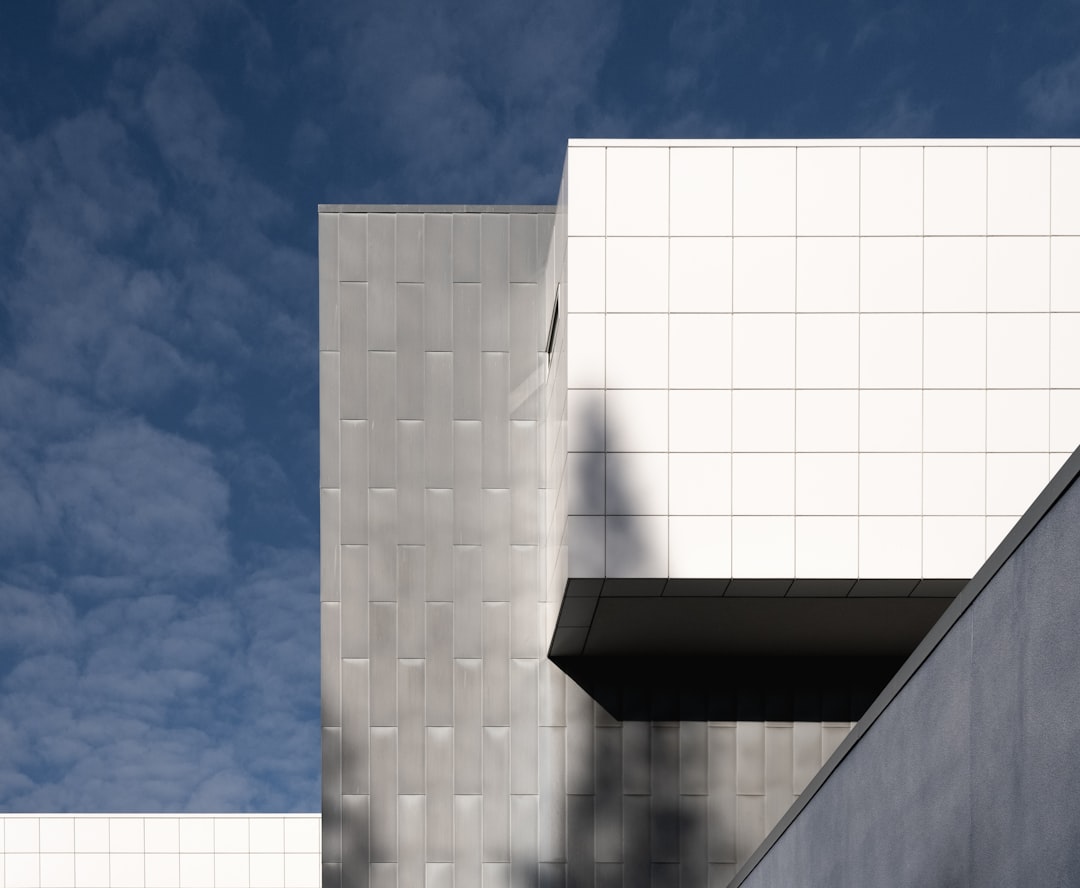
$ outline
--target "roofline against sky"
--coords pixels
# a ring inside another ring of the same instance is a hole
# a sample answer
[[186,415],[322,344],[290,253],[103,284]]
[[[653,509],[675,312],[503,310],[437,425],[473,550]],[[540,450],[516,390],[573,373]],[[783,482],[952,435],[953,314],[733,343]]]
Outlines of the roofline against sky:
[[877,138],[837,139],[821,138],[751,139],[729,138],[701,139],[678,139],[570,138],[567,147],[1056,147],[1080,147],[1080,139],[1074,138],[985,138],[935,138],[929,139],[907,138]]
[[496,205],[482,204],[478,205],[460,204],[435,205],[430,204],[318,204],[318,213],[383,213],[387,214],[406,213],[456,213],[521,214],[554,213],[557,208],[553,205]]

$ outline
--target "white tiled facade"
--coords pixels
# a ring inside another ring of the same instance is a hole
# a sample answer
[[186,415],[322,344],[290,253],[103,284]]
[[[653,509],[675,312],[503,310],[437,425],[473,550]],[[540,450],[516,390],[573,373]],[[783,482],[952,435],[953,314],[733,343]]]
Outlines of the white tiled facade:
[[0,888],[317,888],[321,883],[320,860],[320,818],[319,814],[253,815],[195,815],[13,814],[0,816]]
[[567,313],[567,451],[565,475],[569,577],[970,578],[1080,440],[1080,144],[1039,142],[570,142],[560,209],[566,237],[561,310]]

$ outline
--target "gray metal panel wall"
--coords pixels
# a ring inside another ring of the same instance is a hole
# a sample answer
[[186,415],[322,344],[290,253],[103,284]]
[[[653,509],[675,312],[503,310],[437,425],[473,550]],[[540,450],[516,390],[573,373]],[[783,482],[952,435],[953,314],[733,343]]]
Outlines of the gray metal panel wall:
[[324,212],[320,214],[320,404],[322,539],[323,852],[325,885],[553,885],[724,884],[850,728],[849,724],[617,722],[546,658],[550,628],[563,591],[557,582],[566,506],[544,488],[551,467],[565,461],[565,335],[550,365],[544,347],[555,282],[564,278],[565,253],[551,212],[466,212]]
[[1075,791],[1080,779],[1080,648],[1075,641],[1080,619],[1080,484],[1080,453],[1074,455],[1010,536],[1023,542],[1010,554],[1009,538],[942,621],[871,712],[812,796],[761,852],[763,856],[739,884],[743,886],[914,886],[1080,885],[1080,802]]

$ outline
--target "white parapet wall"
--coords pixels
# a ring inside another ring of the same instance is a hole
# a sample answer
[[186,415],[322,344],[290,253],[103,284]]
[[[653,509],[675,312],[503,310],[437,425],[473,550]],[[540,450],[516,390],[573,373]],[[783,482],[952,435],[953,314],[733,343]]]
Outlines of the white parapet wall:
[[1080,440],[1080,144],[1075,141],[727,142],[573,140],[566,166],[568,455],[569,577],[968,578],[977,569]]
[[320,888],[320,814],[0,814],[0,888]]

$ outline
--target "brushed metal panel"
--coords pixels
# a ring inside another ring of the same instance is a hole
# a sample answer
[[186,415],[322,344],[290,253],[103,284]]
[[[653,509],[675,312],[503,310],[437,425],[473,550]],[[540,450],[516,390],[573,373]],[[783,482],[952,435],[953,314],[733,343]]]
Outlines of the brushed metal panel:
[[428,601],[453,601],[453,492],[449,489],[429,489],[425,490],[425,546],[426,574],[425,590]]
[[453,727],[429,727],[426,731],[426,785],[425,790],[427,797],[426,822],[427,834],[427,861],[453,862],[453,801],[454,797],[453,776]]
[[347,795],[342,797],[342,867],[341,872],[342,888],[367,888],[370,857],[369,828],[370,816],[370,801],[367,795]]
[[750,856],[765,836],[767,832],[765,825],[764,808],[765,797],[758,795],[736,795],[736,863],[740,865]]
[[625,884],[637,888],[644,888],[651,885],[651,848],[650,825],[651,803],[648,795],[625,795],[623,801],[623,857]]
[[708,802],[708,860],[719,863],[735,863],[735,857],[736,737],[736,726],[719,726],[709,725],[708,730],[709,757],[708,770],[709,789]]
[[339,275],[338,269],[339,257],[338,235],[339,221],[338,214],[320,214],[318,218],[319,313],[319,350],[336,350],[339,346],[339,318],[338,297]]
[[481,608],[481,593],[482,553],[479,546],[455,546],[453,551],[454,617],[454,657],[480,658],[483,653],[481,641],[482,613]]
[[482,419],[483,423],[482,446],[482,485],[486,488],[509,488],[510,443],[508,372],[508,355],[504,352],[484,352],[481,359],[482,371]]
[[340,599],[341,574],[340,521],[340,489],[321,489],[320,494],[320,597],[322,601],[335,601]]
[[425,561],[423,546],[402,545],[397,547],[398,558],[397,585],[398,619],[398,649],[397,654],[399,658],[424,658],[426,649],[425,639],[426,625],[424,578],[425,580]]
[[454,666],[454,772],[456,794],[482,792],[482,766],[481,751],[482,747],[481,688],[481,661],[477,659],[455,659]]
[[738,793],[743,794],[764,795],[765,791],[764,773],[765,751],[765,727],[763,723],[739,721],[736,726],[736,784]]
[[342,419],[365,419],[367,415],[367,283],[345,283],[340,285],[341,356],[340,361],[340,408]]
[[800,795],[822,765],[822,732],[820,723],[810,722],[796,722],[793,727],[793,792]]
[[510,491],[505,489],[485,489],[482,496],[483,516],[483,596],[485,601],[509,601],[511,597],[510,580]]
[[651,730],[649,722],[624,722],[623,729],[623,790],[625,794],[648,795],[651,791]]
[[396,347],[395,276],[395,220],[393,214],[369,214],[368,225],[368,350],[393,351]]
[[341,637],[341,657],[346,658],[366,658],[369,652],[368,635],[368,550],[366,546],[350,546],[342,546]]
[[425,415],[426,486],[430,488],[451,488],[453,484],[453,354],[448,352],[427,352],[425,356]]
[[424,273],[424,215],[414,213],[397,213],[396,218],[396,281],[401,282],[422,282]]
[[679,798],[679,838],[680,884],[695,885],[705,885],[708,877],[707,835],[707,797],[703,795],[684,795]]
[[371,635],[370,641],[371,723],[375,726],[393,726],[397,724],[397,605],[390,602],[375,602],[370,605]]
[[539,434],[536,421],[510,421],[509,437],[511,508],[510,525],[511,543],[525,545],[538,545],[540,536],[540,501],[538,493],[542,486],[539,458]]
[[440,214],[426,214],[424,222],[425,249],[424,254],[424,324],[425,348],[429,351],[448,351],[452,349],[453,298],[452,279],[452,216]]
[[340,862],[341,858],[341,729],[337,727],[322,727],[321,734],[322,792],[321,803],[322,859],[328,862]]
[[449,602],[429,602],[426,606],[426,653],[428,667],[426,705],[426,723],[430,726],[452,726],[453,719],[453,604]]
[[423,544],[425,540],[425,490],[424,486],[425,466],[425,428],[423,420],[399,420],[397,437],[399,450],[398,465],[398,494],[397,498],[398,520],[397,541],[401,544]]
[[682,795],[704,795],[708,793],[707,767],[708,757],[708,745],[707,726],[705,722],[683,721],[679,727],[679,757],[680,763],[679,790]]
[[621,862],[623,858],[622,835],[622,740],[620,727],[595,728],[595,759],[596,821],[595,828],[596,860],[608,862]]
[[454,418],[476,420],[481,419],[481,297],[479,285],[467,284],[455,284],[453,288],[453,306]]
[[[398,798],[398,813],[399,845],[398,853],[399,873],[399,884],[419,885],[422,881],[426,853],[425,842],[426,803],[423,794],[400,794]],[[406,866],[414,870],[410,877],[406,876]],[[420,871],[415,871],[416,866]]]
[[766,828],[771,829],[794,801],[792,773],[793,767],[793,730],[791,725],[777,725],[765,724],[765,764],[764,771]]
[[[342,888],[342,874],[341,870],[342,866],[340,862],[329,862],[324,859],[321,864],[321,884],[322,888]],[[359,883],[367,887],[366,875],[367,877],[367,871],[365,867],[364,874],[365,882]]]
[[540,563],[541,553],[538,546],[515,546],[510,549],[510,577],[511,613],[510,648],[512,657],[537,657],[541,655],[540,595]]
[[565,693],[568,680],[565,674],[553,663],[545,657],[540,660],[540,725],[545,726],[565,726],[566,720]]
[[319,396],[320,481],[320,488],[335,488],[340,486],[340,432],[339,428],[340,412],[339,400],[340,378],[340,354],[335,351],[326,351],[319,354],[319,371],[320,375]]
[[476,886],[480,884],[481,874],[481,833],[482,829],[481,806],[481,797],[477,795],[457,795],[454,799],[454,864],[455,886]]
[[481,279],[481,216],[477,214],[453,214],[453,279],[455,283],[468,282],[480,283]]
[[[595,870],[595,882],[596,888],[623,888],[624,884],[623,865],[620,863],[597,863]],[[597,817],[601,817],[598,812]]]
[[539,674],[538,661],[534,659],[513,659],[510,665],[510,726],[511,747],[510,751],[511,781],[510,791],[514,794],[534,794],[538,792],[538,755],[539,705],[538,696]]
[[567,792],[571,794],[590,793],[595,792],[595,763],[593,711],[593,699],[575,683],[571,682],[567,684],[566,699],[567,716],[566,745]]
[[566,861],[566,764],[565,727],[540,727],[539,732],[539,756],[540,784],[545,789],[539,796],[539,844],[541,861]]
[[425,661],[421,659],[398,659],[398,763],[399,771],[398,792],[405,794],[422,794],[425,790],[425,755],[424,751],[425,729]]
[[512,828],[510,853],[512,883],[515,887],[532,888],[537,885],[538,825],[538,804],[536,795],[511,795],[510,822]]
[[341,722],[340,700],[341,696],[340,627],[340,602],[322,602],[320,606],[321,624],[320,638],[321,656],[321,724],[325,727],[340,727]]
[[509,605],[504,602],[484,602],[482,606],[483,704],[483,722],[485,726],[509,726]]
[[454,421],[454,544],[480,544],[482,540],[481,450],[481,423],[477,421]]
[[368,425],[366,421],[347,420],[340,423],[341,445],[341,542],[345,544],[367,544],[368,522]]
[[397,587],[397,492],[393,487],[368,490],[369,596],[372,601],[396,601]]
[[388,488],[396,486],[397,427],[396,402],[396,352],[370,352],[368,358],[369,377],[368,381],[369,439],[369,484],[373,487]]
[[567,844],[566,857],[571,882],[575,885],[589,886],[594,884],[595,842],[595,821],[594,798],[590,795],[578,795],[570,794],[567,798]]
[[481,348],[486,351],[507,351],[509,347],[508,294],[509,273],[508,232],[509,216],[505,214],[485,214],[481,217],[482,263],[481,273],[482,293]]
[[344,282],[367,282],[367,214],[359,213],[343,213],[338,216],[339,233],[338,240],[339,257],[338,261],[339,279]]
[[[452,862],[428,862],[425,868],[425,888],[454,888],[454,867]],[[430,797],[428,803],[429,807],[431,803]]]
[[509,727],[483,727],[483,835],[482,852],[484,861],[510,861],[509,761]]
[[542,861],[538,866],[538,871],[539,885],[543,888],[566,888],[567,882],[566,864],[562,862],[550,862]]
[[398,743],[397,728],[388,726],[371,728],[371,764],[370,822],[371,858],[373,862],[393,862],[397,861],[398,840],[397,823],[398,773],[397,750]]
[[537,321],[540,314],[537,309],[540,298],[539,284],[511,284],[508,293],[508,306],[510,345],[510,387],[515,396],[513,404],[515,408],[524,400],[523,394],[542,385],[543,379],[537,376],[537,355],[545,348],[547,331],[539,328],[546,322]]
[[399,888],[398,875],[398,865],[395,863],[373,862],[369,868],[370,876],[370,888]]
[[537,249],[537,214],[511,214],[509,218],[509,252],[508,263],[509,281],[514,282],[535,282],[540,268]]
[[396,305],[397,321],[397,417],[405,419],[423,419],[424,413],[425,357],[423,327],[423,286],[418,284],[398,284]]
[[369,790],[369,776],[368,772],[370,719],[369,714],[369,661],[365,659],[343,659],[341,663],[342,681],[342,736],[341,771],[342,793],[366,795]]
[[679,832],[678,828],[679,810],[678,776],[679,766],[678,727],[674,725],[662,725],[654,723],[651,728],[652,740],[652,784],[651,807],[652,858],[654,862],[679,862]]

